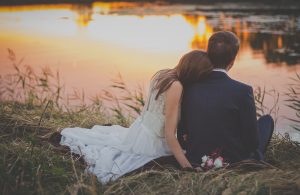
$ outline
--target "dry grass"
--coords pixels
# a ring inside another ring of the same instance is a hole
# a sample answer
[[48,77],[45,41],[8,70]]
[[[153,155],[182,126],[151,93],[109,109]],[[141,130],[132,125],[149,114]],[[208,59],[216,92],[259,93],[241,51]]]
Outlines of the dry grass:
[[187,172],[166,167],[163,171],[152,170],[123,177],[116,181],[103,185],[99,183],[95,177],[84,173],[85,165],[80,156],[72,156],[67,149],[60,146],[53,135],[63,127],[72,126],[90,127],[95,124],[116,123],[123,125],[117,121],[110,121],[106,115],[99,110],[85,109],[80,112],[68,113],[50,106],[39,106],[32,108],[22,104],[5,102],[0,104],[0,184],[1,194],[8,194],[131,194],[300,194],[300,145],[280,136],[274,136],[267,152],[267,161],[274,166],[251,163],[234,165],[230,168],[209,171],[201,173]]
[[134,175],[130,177],[125,177],[112,184],[105,192],[116,194],[197,194],[281,194],[299,194],[300,190],[300,145],[275,135],[269,147],[266,157],[266,161],[272,164],[248,163],[238,163],[225,169],[211,170],[207,172],[197,173],[168,169],[164,171],[151,171]]

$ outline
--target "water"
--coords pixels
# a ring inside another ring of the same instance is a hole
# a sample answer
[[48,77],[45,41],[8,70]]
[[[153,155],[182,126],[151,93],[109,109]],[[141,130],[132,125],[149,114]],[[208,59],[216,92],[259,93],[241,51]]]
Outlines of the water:
[[[69,93],[75,89],[84,90],[87,96],[96,94],[109,85],[111,80],[120,72],[128,84],[133,87],[140,83],[146,88],[151,77],[157,70],[174,67],[184,53],[193,49],[206,49],[208,39],[213,32],[220,30],[229,30],[235,32],[241,40],[241,48],[234,66],[230,73],[231,77],[254,86],[264,86],[268,89],[275,89],[282,94],[287,91],[287,85],[290,81],[288,77],[293,77],[300,68],[300,12],[292,8],[281,11],[271,7],[265,9],[261,7],[232,5],[223,7],[194,5],[165,5],[122,3],[95,3],[87,5],[66,4],[58,5],[40,5],[9,7],[0,7],[0,66],[1,76],[13,71],[8,58],[7,48],[13,49],[19,58],[25,57],[24,63],[29,64],[35,68],[46,66],[59,70]],[[289,109],[284,102],[285,97],[281,95],[279,104],[280,108],[278,116],[277,130],[286,131],[290,130],[289,123],[284,117],[295,117],[295,112]],[[272,98],[269,98],[267,104],[272,106]]]

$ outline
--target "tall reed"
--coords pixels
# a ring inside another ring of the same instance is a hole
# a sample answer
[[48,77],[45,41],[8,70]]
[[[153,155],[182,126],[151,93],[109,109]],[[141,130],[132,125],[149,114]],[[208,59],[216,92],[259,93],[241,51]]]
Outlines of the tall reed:
[[286,101],[288,107],[295,111],[295,117],[293,118],[288,118],[290,121],[294,123],[294,124],[291,125],[294,129],[300,131],[300,74],[296,73],[295,77],[290,79],[291,82],[288,85],[288,92],[285,93],[287,99],[284,100]]
[[[266,89],[266,87],[262,87],[258,86],[254,88],[254,97],[256,108],[256,113],[257,117],[260,117],[267,114],[272,115],[276,125],[278,118],[279,108],[279,100],[280,96],[279,92],[274,89]],[[267,98],[268,100],[271,105],[267,106],[266,105]]]
[[13,72],[1,77],[0,84],[0,100],[5,101],[3,100],[18,101],[23,102],[29,106],[38,105],[42,105],[46,103],[51,100],[58,106],[59,102],[62,98],[62,91],[64,87],[61,82],[59,71],[54,72],[47,66],[42,68],[40,73],[37,73],[30,65],[24,64],[24,58],[17,59],[16,55],[14,51],[8,48],[8,57],[10,61],[13,68]]
[[[137,85],[139,86],[137,88],[132,90],[128,87],[121,74],[119,73],[116,78],[112,80],[112,84],[110,85],[109,90],[103,90],[103,94],[101,97],[105,100],[109,102],[110,102],[110,108],[113,112],[115,117],[119,120],[124,121],[122,122],[127,122],[128,117],[130,118],[134,118],[141,113],[142,109],[145,104],[145,94],[143,89],[141,85]],[[128,115],[127,117],[125,116]]]

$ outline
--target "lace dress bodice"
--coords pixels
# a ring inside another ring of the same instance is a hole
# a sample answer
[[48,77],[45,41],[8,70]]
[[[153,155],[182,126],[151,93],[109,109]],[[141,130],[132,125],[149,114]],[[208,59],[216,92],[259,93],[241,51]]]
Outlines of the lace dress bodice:
[[140,117],[141,117],[141,122],[150,130],[152,130],[155,135],[159,137],[164,137],[164,132],[165,116],[164,112],[165,108],[165,93],[161,93],[156,100],[155,98],[157,94],[158,90],[154,88],[156,81],[157,78],[154,77],[151,81],[150,84],[148,97],[143,110]]

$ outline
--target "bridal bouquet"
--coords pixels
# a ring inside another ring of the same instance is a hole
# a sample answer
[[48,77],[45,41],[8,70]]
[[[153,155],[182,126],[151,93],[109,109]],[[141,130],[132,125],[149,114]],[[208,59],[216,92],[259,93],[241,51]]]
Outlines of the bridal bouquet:
[[201,168],[202,168],[206,171],[213,168],[221,168],[228,164],[224,162],[224,158],[220,156],[220,150],[217,150],[210,155],[206,155],[202,157],[202,161]]

